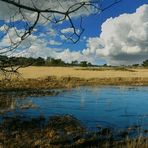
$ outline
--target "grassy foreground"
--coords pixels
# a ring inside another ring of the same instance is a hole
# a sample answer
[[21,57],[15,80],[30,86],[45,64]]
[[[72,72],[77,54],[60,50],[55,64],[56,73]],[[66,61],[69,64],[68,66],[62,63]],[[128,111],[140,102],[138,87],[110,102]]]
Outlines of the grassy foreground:
[[[107,128],[99,128],[101,129],[95,132],[88,131],[76,118],[70,115],[66,115],[60,116],[56,115],[58,116],[53,116],[49,118],[47,122],[45,122],[45,120],[44,116],[41,116],[37,118],[26,119],[25,117],[21,116],[22,117],[18,116],[8,118],[4,118],[4,120],[0,127],[0,147],[5,148],[16,148],[20,147],[25,148],[99,148],[147,148],[148,144],[148,140],[147,139],[140,136],[134,139],[129,139],[128,136],[127,131],[113,133],[111,129]],[[117,138],[121,138],[118,141]]]

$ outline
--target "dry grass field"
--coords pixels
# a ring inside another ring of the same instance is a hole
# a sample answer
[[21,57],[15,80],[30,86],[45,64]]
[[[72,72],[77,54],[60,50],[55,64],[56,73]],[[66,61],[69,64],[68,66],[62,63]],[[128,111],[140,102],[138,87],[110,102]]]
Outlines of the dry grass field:
[[32,67],[28,67],[20,69],[19,72],[20,72],[22,77],[25,78],[29,78],[33,79],[40,78],[45,78],[49,76],[64,77],[73,77],[89,79],[98,78],[118,78],[116,77],[125,78],[148,78],[148,69],[144,69],[140,68],[134,69],[115,69],[111,68],[111,69],[107,68],[101,69],[103,68],[86,68],[68,67],[36,67],[30,66]]
[[144,86],[148,86],[148,69],[140,68],[135,69],[123,68],[93,68],[71,67],[40,67],[30,66],[32,67],[28,67],[20,69],[19,70],[19,75],[15,75],[11,81],[8,79],[1,79],[0,82],[0,90],[4,90],[9,89],[9,90],[14,89],[18,90],[19,89],[26,89],[30,90],[39,89],[45,89],[66,88],[70,88],[80,86],[88,86],[109,85],[129,85]]

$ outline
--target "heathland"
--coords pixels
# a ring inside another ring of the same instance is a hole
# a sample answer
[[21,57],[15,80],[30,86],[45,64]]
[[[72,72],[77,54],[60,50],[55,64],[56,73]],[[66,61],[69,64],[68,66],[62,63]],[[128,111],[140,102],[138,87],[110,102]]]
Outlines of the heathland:
[[[1,75],[0,84],[0,93],[1,117],[4,119],[0,126],[0,147],[68,147],[108,147],[117,148],[121,147],[134,148],[136,147],[145,148],[148,146],[148,141],[147,137],[142,137],[141,135],[130,139],[129,136],[131,132],[139,130],[141,128],[137,125],[133,125],[127,129],[123,130],[124,131],[115,132],[111,129],[107,127],[101,127],[97,132],[89,131],[85,128],[81,122],[74,117],[69,115],[58,116],[54,115],[47,120],[44,115],[42,115],[36,118],[26,118],[23,116],[16,113],[11,117],[6,116],[5,112],[14,112],[19,109],[23,111],[30,109],[37,108],[30,102],[22,106],[17,107],[15,101],[18,97],[23,100],[28,96],[41,96],[56,95],[53,89],[60,88],[71,88],[79,86],[89,86],[112,85],[127,85],[144,86],[148,86],[148,69],[140,67],[139,68],[121,67],[56,67],[34,66],[24,68],[20,68],[18,72],[12,73],[6,73]],[[147,130],[144,130],[144,134],[147,134]]]
[[[35,66],[32,66],[28,67],[19,69],[18,73],[13,73],[11,74],[7,73],[7,75],[3,75],[3,80],[1,76],[0,87],[2,89],[47,89],[62,88],[66,88],[79,86],[90,85],[94,86],[99,85],[134,85],[143,86],[148,85],[148,69],[146,68],[136,68],[114,67],[96,67],[98,68],[90,67],[55,67]],[[11,77],[11,82],[9,79],[5,79],[5,77]]]

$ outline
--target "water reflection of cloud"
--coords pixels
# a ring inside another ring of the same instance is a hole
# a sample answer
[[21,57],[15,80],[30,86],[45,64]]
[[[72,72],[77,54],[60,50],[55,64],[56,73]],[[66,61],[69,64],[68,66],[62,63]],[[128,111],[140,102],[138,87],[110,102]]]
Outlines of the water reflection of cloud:
[[85,107],[86,104],[93,100],[94,103],[94,100],[97,105],[99,102],[101,88],[100,90],[98,87],[94,87],[90,86],[92,87],[81,87],[77,89],[77,94],[79,95],[80,99],[80,103],[81,107]]
[[80,100],[80,104],[81,108],[84,108],[85,106],[85,98],[81,97]]

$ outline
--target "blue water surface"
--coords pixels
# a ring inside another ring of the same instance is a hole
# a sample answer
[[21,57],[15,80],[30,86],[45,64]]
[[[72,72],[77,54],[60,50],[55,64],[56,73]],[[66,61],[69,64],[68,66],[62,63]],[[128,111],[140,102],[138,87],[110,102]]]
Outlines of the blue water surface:
[[[141,125],[148,130],[148,87],[130,86],[103,86],[101,87],[83,87],[75,88],[67,90],[58,90],[61,92],[55,96],[32,97],[28,97],[25,99],[18,99],[17,103],[22,104],[27,102],[31,102],[37,106],[37,108],[31,109],[22,110],[18,109],[17,112],[15,109],[15,114],[34,117],[41,115],[43,115],[46,117],[59,114],[70,114],[74,116],[80,120],[88,129],[96,129],[97,126],[106,126],[110,127],[123,128],[128,127],[134,125]],[[14,114],[14,112],[9,112],[9,114]]]

